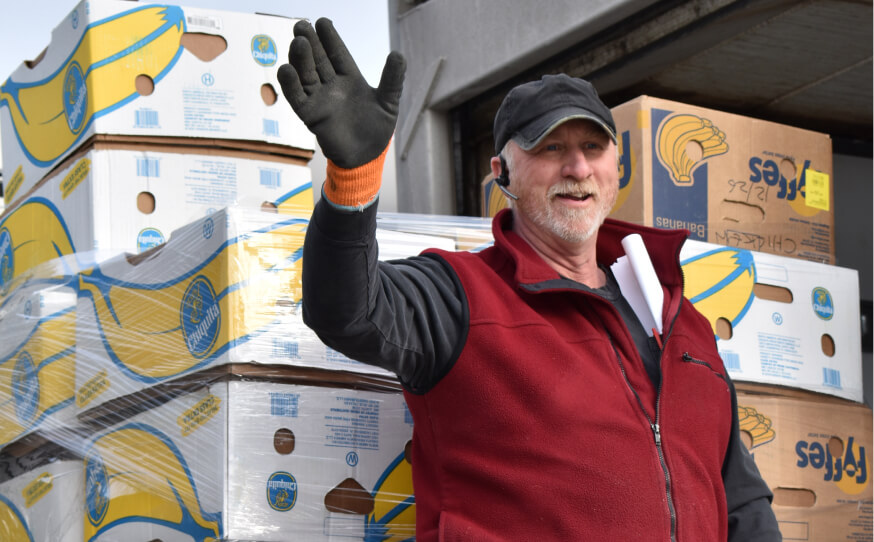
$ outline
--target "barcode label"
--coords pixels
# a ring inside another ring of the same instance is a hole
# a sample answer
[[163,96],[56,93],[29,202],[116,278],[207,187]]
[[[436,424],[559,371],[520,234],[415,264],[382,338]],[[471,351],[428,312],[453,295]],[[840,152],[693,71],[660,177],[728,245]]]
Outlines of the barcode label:
[[300,359],[299,346],[299,342],[281,339],[273,339],[272,352],[274,358],[295,359]]
[[725,368],[729,371],[737,372],[741,371],[740,358],[738,354],[731,352],[719,352],[724,364]]
[[281,170],[265,169],[260,169],[260,184],[267,187],[272,188],[279,188],[281,185]]
[[158,127],[158,112],[153,110],[135,110],[135,126],[141,128],[151,128]]
[[278,121],[269,119],[263,119],[263,131],[264,135],[271,136],[279,136],[279,125]]
[[159,160],[155,158],[138,158],[136,167],[137,171],[137,176],[144,177],[160,177]]
[[826,386],[832,387],[840,389],[841,387],[840,374],[839,370],[827,368],[823,368],[823,384]]
[[283,393],[270,393],[270,407],[271,415],[279,417],[298,417],[299,398],[299,394]]
[[222,27],[222,23],[220,19],[215,19],[210,17],[204,16],[187,16],[186,19],[188,26],[196,26],[206,28],[210,28],[220,30]]

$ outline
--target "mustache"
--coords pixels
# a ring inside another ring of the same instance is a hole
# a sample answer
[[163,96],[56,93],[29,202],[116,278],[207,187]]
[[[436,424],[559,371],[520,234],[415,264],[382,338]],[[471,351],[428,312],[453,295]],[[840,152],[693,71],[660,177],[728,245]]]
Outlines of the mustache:
[[566,180],[550,187],[547,193],[548,197],[552,198],[558,196],[566,196],[582,198],[589,196],[598,197],[600,194],[597,187],[594,183],[570,181]]

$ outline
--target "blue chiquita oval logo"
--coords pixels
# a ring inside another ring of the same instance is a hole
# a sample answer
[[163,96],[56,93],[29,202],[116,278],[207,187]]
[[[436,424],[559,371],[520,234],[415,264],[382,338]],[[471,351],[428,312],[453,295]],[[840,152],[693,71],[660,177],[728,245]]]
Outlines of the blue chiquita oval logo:
[[40,391],[38,375],[31,356],[26,352],[22,352],[18,357],[14,366],[12,378],[12,393],[15,403],[16,414],[20,422],[25,424],[32,421],[37,413]]
[[69,129],[74,133],[79,133],[83,127],[87,111],[87,88],[84,75],[80,66],[77,62],[72,62],[67,66],[67,71],[64,77],[63,92],[63,104]]
[[266,67],[273,66],[276,62],[278,57],[276,44],[268,35],[257,35],[252,38],[251,47],[253,59],[259,64]]
[[104,518],[109,504],[109,481],[104,462],[97,451],[92,449],[85,459],[85,472],[86,512],[90,523],[95,526],[100,524]]
[[0,230],[0,291],[4,291],[12,281],[14,269],[14,254],[12,244],[11,235],[8,229],[4,228]]
[[221,325],[221,313],[214,289],[208,279],[202,275],[197,277],[190,283],[183,296],[181,306],[181,322],[183,334],[187,347],[192,355],[197,358],[202,358],[209,354],[216,342]]
[[267,482],[266,495],[269,506],[275,510],[284,512],[292,509],[295,504],[297,496],[297,483],[295,478],[291,474],[282,471],[272,473]]
[[824,320],[831,320],[834,314],[834,306],[833,299],[829,291],[821,287],[816,287],[812,293],[812,304],[815,314],[820,318]]
[[139,232],[137,239],[137,246],[138,252],[143,252],[152,248],[165,242],[165,239],[162,233],[158,230],[154,228],[146,228]]

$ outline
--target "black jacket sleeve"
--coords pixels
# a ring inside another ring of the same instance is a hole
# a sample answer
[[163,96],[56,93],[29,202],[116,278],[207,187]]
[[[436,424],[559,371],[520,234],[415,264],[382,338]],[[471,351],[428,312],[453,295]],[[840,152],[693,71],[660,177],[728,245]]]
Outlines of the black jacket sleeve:
[[441,258],[427,255],[388,262],[379,262],[376,235],[376,204],[361,211],[344,211],[320,199],[314,210],[306,235],[303,257],[303,318],[325,344],[358,361],[379,366],[396,373],[404,387],[415,393],[425,393],[445,374],[458,354],[466,327],[467,305],[457,276]]
[[728,511],[729,542],[781,542],[782,538],[777,521],[771,506],[773,495],[760,474],[750,454],[740,438],[736,391],[733,384],[729,378],[732,407],[732,433],[722,471]]

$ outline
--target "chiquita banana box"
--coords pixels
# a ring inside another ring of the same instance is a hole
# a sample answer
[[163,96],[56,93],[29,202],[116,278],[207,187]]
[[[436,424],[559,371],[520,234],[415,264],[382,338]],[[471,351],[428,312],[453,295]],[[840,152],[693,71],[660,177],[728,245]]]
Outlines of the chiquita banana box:
[[712,324],[720,354],[732,379],[800,388],[860,402],[864,400],[863,389],[858,271],[854,270],[739,248],[687,240],[680,254],[684,277],[684,294]]
[[[89,409],[108,400],[212,366],[230,363],[284,364],[373,374],[390,375],[384,369],[356,362],[325,346],[303,322],[300,309],[302,245],[310,213],[284,214],[237,207],[223,209],[175,231],[167,242],[139,255],[124,255],[109,259],[79,274],[76,332],[77,354],[76,381],[76,404],[79,409]],[[383,258],[411,256],[430,246],[453,247],[452,239],[393,232],[377,232]]]
[[680,103],[642,96],[612,109],[617,128],[620,152],[620,192],[611,217],[653,227],[689,229],[692,239],[825,263],[834,263],[834,180],[832,174],[832,143],[828,135],[746,117]]
[[98,431],[84,446],[85,541],[146,540],[198,540],[321,541],[410,540],[414,535],[415,514],[410,463],[404,451],[412,435],[412,420],[399,390],[388,392],[246,380],[218,380]]
[[63,459],[41,465],[0,483],[0,540],[6,541],[37,542],[47,541],[68,542],[81,542],[83,538],[83,526],[85,506],[83,464],[81,459]]
[[871,476],[872,454],[872,413],[869,407],[835,399],[825,400],[819,397],[784,397],[738,392],[738,410],[742,435],[759,470],[774,494],[773,508],[784,540],[806,540],[815,541],[838,540],[857,541],[870,540],[872,536],[872,487]]
[[0,273],[0,292],[29,269],[60,256],[76,253],[142,252],[165,241],[173,230],[223,207],[240,204],[258,206],[266,202],[278,207],[312,209],[311,171],[301,159],[227,150],[213,151],[205,148],[141,143],[135,148],[108,146],[90,147],[72,156],[55,172],[41,182],[27,197],[10,207],[0,220],[0,255],[2,262]]
[[273,143],[309,151],[314,150],[314,138],[283,100],[276,98],[280,94],[276,73],[293,36],[294,18],[155,4],[141,4],[115,0],[88,0],[80,2],[53,30],[50,43],[39,57],[25,61],[0,85],[0,125],[7,205],[24,194],[62,159],[95,134],[213,138]]
[[36,430],[51,431],[74,420],[75,318],[76,292],[70,285],[70,280],[41,282],[34,280],[16,289],[11,295],[0,299],[0,448]]

